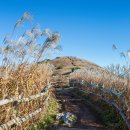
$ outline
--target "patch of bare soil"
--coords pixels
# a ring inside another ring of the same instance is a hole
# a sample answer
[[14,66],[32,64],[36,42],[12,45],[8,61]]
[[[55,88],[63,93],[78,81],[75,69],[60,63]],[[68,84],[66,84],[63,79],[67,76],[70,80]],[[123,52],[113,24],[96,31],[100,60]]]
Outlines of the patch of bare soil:
[[75,122],[74,128],[68,128],[62,127],[57,130],[106,130],[103,123],[100,118],[100,117],[101,116],[96,113],[95,112],[90,106],[84,103],[84,101],[80,100],[76,100],[80,98],[78,98],[72,95],[68,92],[59,92],[61,93],[57,93],[57,98],[62,105],[62,109],[61,112],[71,112],[71,113],[76,115],[78,119],[77,122],[76,124]]

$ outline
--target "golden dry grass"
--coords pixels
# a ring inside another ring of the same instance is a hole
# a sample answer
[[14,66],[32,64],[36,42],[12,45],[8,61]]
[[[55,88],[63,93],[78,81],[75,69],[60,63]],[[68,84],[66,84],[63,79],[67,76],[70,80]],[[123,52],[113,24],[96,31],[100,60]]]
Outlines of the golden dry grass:
[[[31,18],[31,17],[30,13],[25,12],[21,18],[15,23],[13,31],[10,35],[5,36],[4,41],[3,39],[3,44],[0,48],[0,54],[1,58],[0,65],[0,99],[1,101],[5,99],[14,99],[14,101],[10,103],[8,103],[2,106],[0,106],[0,125],[1,125],[15,118],[16,117],[21,117],[25,116],[34,111],[45,106],[44,101],[47,95],[28,101],[26,101],[18,102],[17,99],[29,98],[27,97],[41,93],[48,84],[50,77],[52,74],[53,66],[48,63],[44,63],[42,64],[38,63],[41,59],[48,55],[49,52],[54,52],[61,49],[62,48],[58,45],[60,38],[60,34],[56,32],[52,32],[51,30],[47,29],[41,31],[42,29],[38,26],[33,26],[30,30],[26,30],[26,27],[24,31],[25,32],[19,31],[21,33],[15,35],[15,30],[19,28],[18,27],[22,25],[25,19],[29,20],[30,22]],[[19,128],[23,130],[25,126],[29,125],[33,121],[31,121],[24,122],[26,123]],[[45,37],[41,40],[42,42],[43,43],[38,43],[38,41],[40,37]],[[34,122],[35,118],[33,118]]]

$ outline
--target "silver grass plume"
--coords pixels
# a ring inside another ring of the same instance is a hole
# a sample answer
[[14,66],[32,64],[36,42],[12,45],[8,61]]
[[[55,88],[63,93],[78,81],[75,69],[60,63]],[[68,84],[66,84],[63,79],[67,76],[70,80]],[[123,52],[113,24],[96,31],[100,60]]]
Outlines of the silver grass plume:
[[51,37],[52,33],[50,30],[51,29],[45,29],[41,34],[42,36],[45,35],[49,37]]
[[124,52],[121,52],[120,55],[121,57],[126,58],[126,56]]
[[42,33],[41,29],[40,29],[39,25],[35,25],[31,30],[31,33],[35,35],[41,35]]
[[26,18],[27,20],[31,21],[32,19],[32,17],[30,13],[26,12],[25,12],[21,18],[15,23],[13,33],[16,28],[17,27],[21,26]]
[[59,45],[55,47],[54,50],[59,51],[57,52],[61,52],[63,50],[61,45]]
[[30,13],[29,12],[25,12],[21,18],[21,20],[28,19],[30,21],[32,21],[32,17]]
[[[54,54],[54,51],[62,51],[62,47],[57,43],[60,41],[60,34],[56,32],[52,32],[51,30],[47,29],[41,31],[41,29],[39,25],[36,25],[32,27],[33,28],[29,30],[25,30],[23,34],[22,34],[18,37],[13,38],[13,35],[6,35],[3,41],[3,46],[0,51],[4,64],[6,61],[6,64],[8,60],[12,62],[13,65],[14,61],[16,64],[20,64],[25,62],[26,59],[28,59],[32,62],[38,61],[38,59],[46,55],[43,55],[48,53],[45,53],[51,51],[52,54]],[[23,23],[25,19],[31,21],[32,17],[31,17],[30,13],[25,12],[21,18],[15,23],[14,29],[15,31],[15,28],[21,26]],[[41,39],[43,36],[47,36],[47,37],[43,43],[44,44],[38,44],[38,40],[41,36]]]
[[50,48],[55,48],[60,40],[60,34],[58,33],[53,33],[49,36],[51,37],[48,37],[42,46],[41,50],[39,51],[39,55],[38,60],[39,60],[44,51]]
[[112,48],[113,50],[117,50],[117,48],[115,44],[113,44]]
[[130,50],[127,51],[127,55],[130,59]]

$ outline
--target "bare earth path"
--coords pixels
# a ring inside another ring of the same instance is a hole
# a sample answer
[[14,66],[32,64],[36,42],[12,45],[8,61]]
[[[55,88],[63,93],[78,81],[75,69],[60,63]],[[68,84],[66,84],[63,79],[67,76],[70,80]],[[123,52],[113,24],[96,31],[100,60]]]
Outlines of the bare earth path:
[[74,128],[61,127],[57,130],[107,130],[104,127],[104,126],[101,120],[99,115],[93,111],[93,109],[88,105],[84,103],[85,102],[76,97],[72,95],[68,92],[63,92],[65,93],[59,92],[61,93],[57,93],[57,98],[62,105],[62,109],[61,112],[66,112],[64,111],[70,112],[74,114],[78,117],[78,121],[77,122],[74,126]]

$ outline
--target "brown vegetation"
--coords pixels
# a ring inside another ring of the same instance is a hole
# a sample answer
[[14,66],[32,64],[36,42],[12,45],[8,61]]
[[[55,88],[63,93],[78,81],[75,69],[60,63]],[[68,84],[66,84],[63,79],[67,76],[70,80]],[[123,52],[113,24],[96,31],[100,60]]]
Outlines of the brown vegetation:
[[[49,79],[52,73],[53,67],[53,66],[48,63],[41,64],[37,62],[43,58],[44,58],[45,54],[45,53],[49,53],[51,48],[51,52],[52,52],[61,48],[58,44],[60,37],[59,33],[53,32],[47,29],[41,31],[41,27],[37,26],[32,27],[32,29],[28,30],[25,29],[24,33],[19,34],[15,34],[18,36],[14,36],[15,32],[15,30],[22,25],[25,19],[30,20],[31,20],[31,15],[27,12],[23,14],[23,15],[16,23],[13,30],[12,34],[9,35],[5,37],[3,41],[3,45],[0,49],[1,58],[0,71],[0,125],[5,124],[9,121],[18,117],[24,117],[33,112],[39,109],[40,110],[44,109],[46,105],[44,102],[47,96],[48,96],[48,92],[46,89],[47,84],[48,86]],[[28,129],[24,126],[28,126],[32,121],[27,121],[19,128],[18,129]],[[42,38],[43,43],[38,43],[38,39],[43,37],[44,36],[48,36],[43,39]],[[17,128],[17,125],[14,123],[11,127],[15,127]],[[37,118],[33,118],[33,122],[34,120],[35,122]],[[46,92],[46,95],[43,93]],[[40,115],[37,117],[40,118]]]

